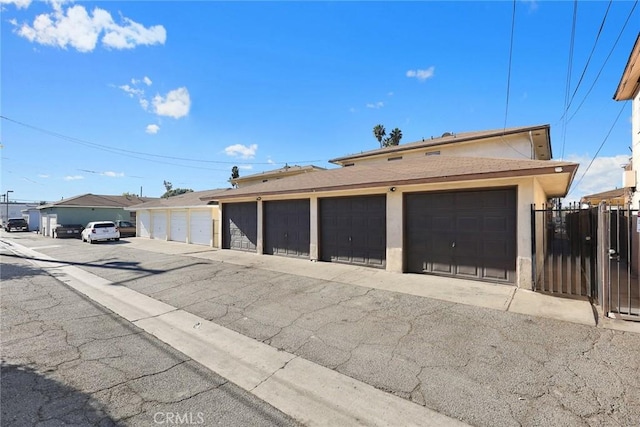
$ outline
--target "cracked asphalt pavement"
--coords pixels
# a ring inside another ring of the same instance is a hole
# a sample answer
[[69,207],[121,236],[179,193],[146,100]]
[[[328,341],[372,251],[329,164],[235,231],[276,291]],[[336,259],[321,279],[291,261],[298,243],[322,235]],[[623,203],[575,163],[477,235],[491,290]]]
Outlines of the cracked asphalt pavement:
[[239,426],[255,425],[264,426],[298,425],[292,419],[131,324],[75,292],[27,262],[5,252],[0,255],[1,333],[2,341],[0,394],[1,422],[4,426],[145,426],[181,424]]
[[[64,241],[38,251],[91,272],[121,286],[125,286],[253,338],[475,426],[531,426],[535,425],[590,426],[635,426],[640,424],[640,335],[465,305],[340,283],[338,278],[328,281],[208,260],[205,253],[189,256],[153,253],[128,247],[126,243],[87,246],[77,241]],[[26,238],[21,244],[35,246],[52,240],[46,239],[31,244]]]

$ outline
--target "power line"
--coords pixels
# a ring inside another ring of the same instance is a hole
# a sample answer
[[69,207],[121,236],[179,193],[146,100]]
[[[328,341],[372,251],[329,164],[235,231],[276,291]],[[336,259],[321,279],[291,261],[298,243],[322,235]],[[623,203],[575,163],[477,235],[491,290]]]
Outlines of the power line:
[[514,0],[512,10],[512,20],[510,42],[508,69],[507,87],[506,96],[506,102],[504,124],[503,129],[506,129],[508,113],[510,93],[510,86],[512,63],[513,50],[514,32],[515,27],[516,5],[516,0]]
[[568,196],[574,190],[576,189],[584,178],[587,173],[603,147],[605,143],[608,139],[626,106],[629,102],[627,100],[622,106],[612,125],[599,147],[597,151],[591,160],[587,168],[578,181],[573,187],[571,191],[566,195]]
[[572,120],[578,112],[595,86],[603,70],[614,51],[625,29],[633,14],[638,3],[638,0],[636,0],[633,5],[614,43],[605,60],[602,65],[589,89],[578,106],[574,112],[567,121],[568,122]]
[[[577,0],[574,0],[573,14],[569,53],[566,82],[565,97],[565,112],[568,108],[569,100],[569,95],[571,83],[571,76],[573,57],[575,42],[575,36],[577,17]],[[565,158],[564,157],[564,153],[566,141],[567,122],[566,119],[563,123],[562,133],[563,137],[561,155],[561,159]]]
[[[309,160],[299,161],[277,162],[253,162],[223,161],[196,159],[162,155],[144,152],[115,148],[62,134],[42,128],[0,115],[0,118],[30,129],[64,140],[92,148],[127,156],[138,159],[160,163],[174,165],[173,163],[163,162],[130,155],[133,154],[172,160],[206,163],[223,164],[235,165],[239,163],[245,164],[258,165],[289,164],[305,163],[322,162],[327,160]],[[199,168],[207,170],[219,170],[221,169]],[[177,165],[182,166],[196,168],[195,166]]]
[[601,23],[599,30],[590,53],[583,69],[581,75],[572,95],[571,96],[561,119],[565,117],[580,86],[582,82],[587,70],[604,27],[606,20],[609,11],[613,0],[610,0]]

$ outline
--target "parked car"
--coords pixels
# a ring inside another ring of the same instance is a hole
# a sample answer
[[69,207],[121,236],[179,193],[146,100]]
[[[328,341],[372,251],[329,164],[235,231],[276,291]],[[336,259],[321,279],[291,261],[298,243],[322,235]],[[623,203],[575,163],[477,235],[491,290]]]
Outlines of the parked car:
[[136,235],[136,225],[130,221],[118,220],[115,222],[118,229],[121,237],[135,237]]
[[101,240],[111,240],[118,241],[120,238],[120,234],[114,222],[110,221],[96,221],[88,223],[82,232],[81,237],[83,242],[88,242],[92,244]]
[[55,238],[80,238],[82,232],[84,228],[81,224],[74,224],[66,225],[60,224],[54,229],[53,236]]
[[28,223],[27,223],[25,219],[21,218],[10,218],[5,225],[5,229],[7,232],[11,232],[12,230],[21,231],[29,231]]

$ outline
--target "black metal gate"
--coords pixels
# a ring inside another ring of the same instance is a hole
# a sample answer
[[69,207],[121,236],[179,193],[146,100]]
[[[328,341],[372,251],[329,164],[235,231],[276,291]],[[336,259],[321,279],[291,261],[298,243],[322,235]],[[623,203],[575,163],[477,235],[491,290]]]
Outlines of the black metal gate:
[[640,257],[638,231],[638,210],[615,208],[601,209],[601,220],[603,247],[603,253],[601,257],[603,261],[603,299],[602,303],[604,312],[610,317],[634,320],[640,320],[640,281],[638,275],[638,268]]
[[556,294],[596,297],[597,289],[596,271],[597,227],[597,208],[581,209],[576,205],[572,205],[567,208],[557,207],[547,207],[537,210],[532,208],[532,236],[534,260],[534,289],[539,291]]
[[543,207],[539,210],[532,206],[532,230],[533,276],[534,290],[547,293],[571,296],[586,296],[597,302],[606,316],[631,320],[640,320],[640,281],[638,272],[640,261],[638,217],[638,211],[617,206],[610,206],[603,204],[597,207],[583,208],[574,203],[568,207]]

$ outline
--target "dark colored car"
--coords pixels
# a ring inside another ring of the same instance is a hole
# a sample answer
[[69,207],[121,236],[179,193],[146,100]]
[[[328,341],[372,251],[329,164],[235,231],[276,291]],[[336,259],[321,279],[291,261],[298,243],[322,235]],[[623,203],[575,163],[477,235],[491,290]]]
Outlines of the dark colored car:
[[117,227],[120,232],[120,236],[123,237],[135,237],[136,235],[136,225],[130,221],[118,220],[116,221],[115,222]]
[[79,224],[73,224],[65,225],[61,224],[56,227],[53,232],[54,234],[54,238],[81,238],[81,234],[84,227]]
[[11,232],[12,230],[21,231],[29,231],[28,223],[27,223],[25,219],[21,218],[10,218],[5,225],[5,229],[7,232]]

